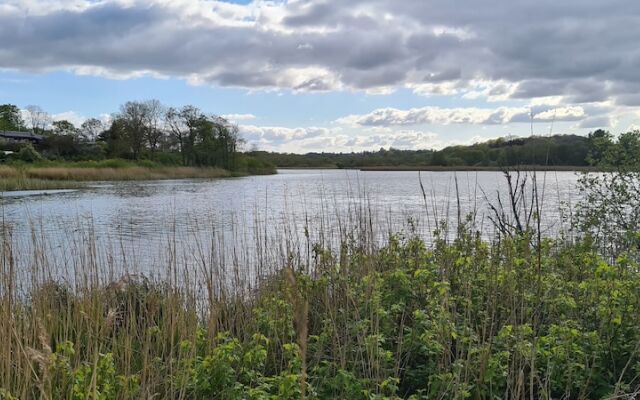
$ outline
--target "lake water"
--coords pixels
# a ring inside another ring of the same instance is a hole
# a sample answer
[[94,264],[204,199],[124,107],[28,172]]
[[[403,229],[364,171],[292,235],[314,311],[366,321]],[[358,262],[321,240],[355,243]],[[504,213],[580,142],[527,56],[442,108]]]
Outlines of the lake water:
[[[239,250],[248,253],[256,250],[281,255],[302,242],[330,242],[332,238],[360,229],[364,223],[381,237],[390,232],[414,230],[429,240],[436,221],[448,220],[451,226],[457,224],[459,198],[461,216],[474,213],[478,228],[488,237],[493,233],[487,200],[497,205],[497,192],[507,201],[506,181],[501,172],[388,172],[345,170],[280,170],[277,175],[211,180],[190,180],[101,183],[80,190],[43,193],[6,193],[1,202],[3,225],[12,236],[12,240],[26,254],[32,254],[35,241],[59,259],[58,263],[67,263],[85,253],[92,242],[97,242],[104,253],[102,257],[119,259],[119,263],[133,264],[147,272],[170,259],[193,263],[212,257],[212,249],[230,247],[236,256]],[[537,178],[542,200],[543,225],[548,232],[561,229],[563,210],[569,210],[578,198],[575,187],[579,174],[572,172],[538,172]]]

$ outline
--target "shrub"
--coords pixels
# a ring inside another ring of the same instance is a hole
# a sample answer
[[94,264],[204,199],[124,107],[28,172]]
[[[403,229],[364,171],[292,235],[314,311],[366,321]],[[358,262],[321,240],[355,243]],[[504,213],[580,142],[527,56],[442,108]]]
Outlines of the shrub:
[[24,144],[20,149],[15,155],[15,158],[19,160],[24,162],[31,163],[42,160],[42,156],[35,150],[31,144]]

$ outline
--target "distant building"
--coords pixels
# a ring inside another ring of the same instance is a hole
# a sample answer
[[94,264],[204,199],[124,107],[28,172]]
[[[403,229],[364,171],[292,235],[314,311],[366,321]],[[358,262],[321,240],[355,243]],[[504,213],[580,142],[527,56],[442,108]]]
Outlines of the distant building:
[[0,139],[11,140],[9,141],[26,142],[30,142],[35,144],[39,143],[43,140],[43,136],[34,134],[35,133],[29,132],[5,131],[0,131]]

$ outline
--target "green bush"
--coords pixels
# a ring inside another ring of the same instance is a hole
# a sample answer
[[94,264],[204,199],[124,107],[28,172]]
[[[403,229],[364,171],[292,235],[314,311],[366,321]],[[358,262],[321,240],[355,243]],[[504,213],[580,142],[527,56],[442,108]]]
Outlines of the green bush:
[[36,162],[42,160],[42,156],[35,150],[31,144],[24,144],[20,149],[15,155],[15,158],[19,160],[24,162],[31,163]]

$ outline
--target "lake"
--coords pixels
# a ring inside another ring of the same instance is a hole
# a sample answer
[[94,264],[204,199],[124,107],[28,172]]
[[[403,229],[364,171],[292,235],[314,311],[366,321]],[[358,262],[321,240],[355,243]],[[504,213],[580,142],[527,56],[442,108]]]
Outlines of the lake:
[[[487,201],[497,204],[497,192],[504,204],[507,199],[507,184],[501,172],[439,172],[328,170],[282,170],[276,175],[210,180],[191,180],[97,183],[81,190],[67,191],[6,193],[1,200],[3,225],[20,251],[32,258],[34,243],[56,258],[56,263],[66,265],[84,257],[88,251],[98,252],[103,261],[148,273],[169,262],[197,263],[213,257],[226,257],[220,263],[237,262],[258,251],[276,258],[307,243],[333,243],[335,238],[370,228],[376,238],[384,238],[389,232],[414,232],[430,240],[436,221],[446,221],[456,227],[458,218],[473,213],[478,228],[486,238],[493,235],[493,227],[488,218],[491,214]],[[562,228],[562,218],[577,200],[576,184],[579,173],[564,172],[538,172],[537,177],[541,200],[542,220],[546,232],[555,232]],[[92,243],[98,243],[97,249],[91,250]]]

